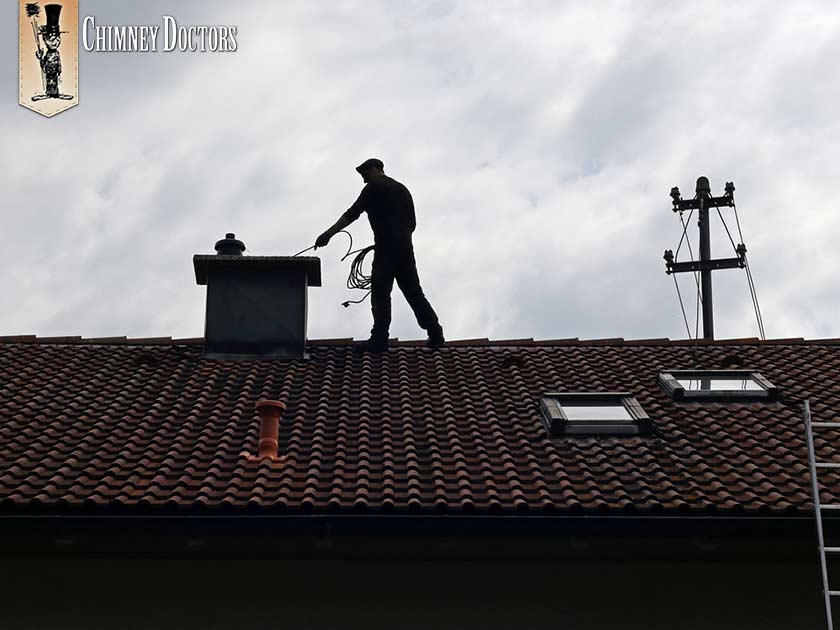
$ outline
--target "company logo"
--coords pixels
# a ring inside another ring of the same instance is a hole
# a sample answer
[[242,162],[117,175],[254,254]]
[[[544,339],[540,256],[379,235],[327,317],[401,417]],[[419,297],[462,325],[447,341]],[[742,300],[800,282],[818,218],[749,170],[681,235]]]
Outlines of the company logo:
[[57,0],[43,5],[37,2],[26,2],[19,0],[19,72],[20,104],[49,118],[78,104],[79,100],[78,79],[78,0]]

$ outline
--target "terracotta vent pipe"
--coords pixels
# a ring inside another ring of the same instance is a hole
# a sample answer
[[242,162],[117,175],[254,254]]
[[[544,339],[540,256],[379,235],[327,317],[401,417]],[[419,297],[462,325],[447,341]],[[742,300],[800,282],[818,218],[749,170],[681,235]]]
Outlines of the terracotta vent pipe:
[[254,456],[247,453],[243,453],[246,459],[251,462],[260,462],[267,459],[273,462],[285,462],[285,456],[278,455],[278,438],[280,417],[286,408],[285,403],[276,400],[262,399],[257,402],[255,407],[260,417],[260,437],[258,447],[258,454]]

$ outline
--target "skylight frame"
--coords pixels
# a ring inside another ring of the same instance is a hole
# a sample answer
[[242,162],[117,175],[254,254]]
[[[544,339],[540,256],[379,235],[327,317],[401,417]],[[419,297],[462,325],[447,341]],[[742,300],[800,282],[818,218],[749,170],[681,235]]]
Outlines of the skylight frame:
[[[631,392],[550,392],[544,394],[539,405],[543,422],[551,437],[576,436],[599,436],[603,435],[624,436],[646,435],[652,432],[652,421]],[[563,406],[604,406],[609,405],[622,406],[630,416],[630,420],[580,420],[570,419],[563,410]]]
[[[661,388],[675,401],[683,400],[694,401],[772,401],[777,399],[778,393],[777,387],[755,370],[734,369],[686,370],[682,369],[659,372],[658,381]],[[691,379],[695,380],[704,378],[735,380],[749,379],[759,385],[761,389],[755,390],[686,390],[679,380]]]

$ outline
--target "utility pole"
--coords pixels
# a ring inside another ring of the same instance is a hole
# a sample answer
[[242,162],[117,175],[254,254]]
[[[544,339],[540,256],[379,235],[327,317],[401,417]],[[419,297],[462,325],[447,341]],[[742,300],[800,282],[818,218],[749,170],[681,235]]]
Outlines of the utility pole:
[[712,287],[712,271],[721,269],[745,267],[746,246],[741,242],[736,248],[737,257],[725,259],[711,259],[709,208],[734,207],[734,185],[731,181],[726,183],[724,196],[712,197],[708,177],[701,176],[697,180],[695,198],[686,200],[682,199],[678,187],[672,188],[670,193],[673,203],[673,211],[682,214],[686,210],[698,210],[699,244],[700,261],[676,262],[672,250],[665,250],[664,257],[666,264],[666,274],[687,272],[700,273],[700,293],[702,305],[703,327],[703,339],[714,340],[713,294]]
[[[696,182],[696,197],[699,202],[699,215],[698,224],[700,235],[700,259],[701,263],[711,260],[710,228],[709,207],[708,202],[712,195],[708,178],[701,175]],[[701,274],[701,293],[704,339],[714,339],[713,303],[712,288],[712,274],[711,269],[702,269]]]

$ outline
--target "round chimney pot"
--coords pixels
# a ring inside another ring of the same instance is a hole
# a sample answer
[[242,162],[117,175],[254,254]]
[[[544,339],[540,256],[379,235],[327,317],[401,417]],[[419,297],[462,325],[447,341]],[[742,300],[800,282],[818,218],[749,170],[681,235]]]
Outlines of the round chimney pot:
[[245,249],[245,244],[241,240],[237,240],[234,233],[227,233],[225,238],[216,242],[214,247],[218,255],[235,256],[242,256]]
[[281,401],[269,399],[262,399],[257,402],[255,406],[258,413],[265,411],[265,412],[274,411],[285,411],[286,405]]

